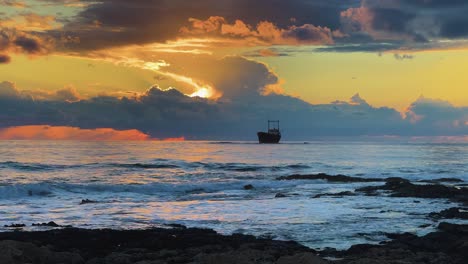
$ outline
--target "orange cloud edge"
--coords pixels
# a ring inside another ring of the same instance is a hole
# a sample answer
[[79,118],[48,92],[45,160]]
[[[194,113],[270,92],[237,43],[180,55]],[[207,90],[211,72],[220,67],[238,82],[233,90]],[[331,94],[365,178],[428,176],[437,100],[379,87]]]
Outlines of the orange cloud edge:
[[14,126],[0,129],[0,140],[72,140],[95,141],[185,141],[184,137],[165,138],[163,139],[153,138],[149,135],[135,129],[125,130],[118,130],[110,128],[83,129],[78,127],[64,126],[38,125],[29,125],[25,126]]

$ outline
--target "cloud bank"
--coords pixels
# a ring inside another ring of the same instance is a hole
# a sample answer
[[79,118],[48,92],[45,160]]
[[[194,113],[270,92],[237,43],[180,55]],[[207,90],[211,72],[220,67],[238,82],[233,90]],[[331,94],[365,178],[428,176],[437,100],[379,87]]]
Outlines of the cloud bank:
[[447,102],[420,97],[403,114],[391,108],[372,106],[358,94],[345,101],[337,101],[327,104],[314,105],[297,98],[282,94],[280,89],[264,93],[269,86],[281,86],[281,81],[266,65],[240,57],[225,57],[212,65],[220,71],[219,77],[207,78],[202,64],[199,71],[192,72],[193,76],[210,82],[223,95],[216,100],[188,96],[174,88],[164,89],[155,85],[143,93],[121,93],[128,95],[119,97],[111,96],[100,96],[85,98],[71,88],[56,92],[42,93],[20,90],[11,82],[0,83],[0,123],[3,128],[30,125],[41,125],[75,127],[83,129],[111,128],[115,130],[127,130],[136,129],[153,138],[177,138],[183,136],[188,139],[236,139],[255,140],[255,132],[265,129],[267,119],[280,119],[286,140],[306,140],[318,136],[379,136],[388,135],[411,136],[459,136],[468,134],[468,108],[454,106]]

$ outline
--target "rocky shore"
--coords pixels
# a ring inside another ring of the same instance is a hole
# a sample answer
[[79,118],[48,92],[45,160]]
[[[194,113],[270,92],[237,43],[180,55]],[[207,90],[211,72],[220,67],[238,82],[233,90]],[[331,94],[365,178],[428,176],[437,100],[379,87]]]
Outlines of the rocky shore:
[[255,263],[298,264],[323,264],[327,263],[348,264],[395,263],[464,264],[468,258],[468,225],[457,225],[446,223],[440,223],[437,231],[422,237],[407,233],[403,234],[386,234],[393,240],[377,245],[356,245],[345,251],[337,251],[333,249],[318,251],[302,246],[296,242],[278,241],[257,238],[246,235],[238,235],[224,236],[207,229],[184,228],[117,231],[118,230],[92,230],[69,228],[37,232],[23,232],[19,231],[0,233],[0,263],[23,264],[29,263],[40,264],[122,264],[135,263],[142,264],[177,263],[204,263],[208,264],[223,263],[227,264],[240,263],[251,264]]
[[[187,228],[179,225],[143,230],[93,230],[73,228],[69,226],[56,224],[52,222],[33,224],[37,227],[52,229],[51,230],[36,232],[25,232],[21,231],[25,224],[13,223],[5,227],[13,231],[0,233],[0,263],[11,264],[127,264],[131,263],[144,264],[183,263],[229,264],[234,263],[293,264],[322,264],[326,263],[349,264],[371,264],[410,263],[421,264],[425,263],[464,264],[468,258],[468,225],[458,225],[440,221],[436,231],[420,237],[410,233],[398,234],[385,234],[391,240],[377,244],[369,244],[355,245],[344,252],[329,248],[319,252],[291,241],[279,241],[238,234],[227,236],[221,235],[210,229]],[[402,178],[368,179],[338,175],[315,174],[317,175],[295,175],[278,178],[278,180],[325,180],[331,182],[382,182],[377,185],[361,187],[353,191],[320,194],[310,199],[324,196],[341,197],[352,195],[383,195],[393,197],[412,197],[420,199],[431,198],[445,199],[458,203],[461,207],[455,207],[426,215],[435,222],[447,219],[467,219],[468,188],[456,186],[458,179],[438,179],[424,182],[414,183]],[[256,186],[246,185],[244,190],[254,190]],[[82,204],[96,202],[89,200],[83,200]],[[277,194],[277,198],[284,197]]]

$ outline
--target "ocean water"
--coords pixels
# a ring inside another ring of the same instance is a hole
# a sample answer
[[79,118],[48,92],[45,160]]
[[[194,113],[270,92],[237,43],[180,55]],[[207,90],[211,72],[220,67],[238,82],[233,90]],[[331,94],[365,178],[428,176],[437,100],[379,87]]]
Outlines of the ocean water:
[[[313,248],[333,247],[343,249],[358,243],[376,243],[385,239],[384,232],[410,232],[421,234],[433,231],[439,222],[427,218],[427,213],[456,206],[444,199],[397,198],[385,196],[370,197],[362,196],[312,198],[317,194],[351,191],[356,188],[380,183],[330,183],[321,180],[277,181],[277,177],[295,174],[322,173],[366,177],[402,177],[414,181],[451,177],[468,181],[468,144],[419,144],[387,142],[287,142],[276,145],[261,145],[251,142],[91,142],[65,141],[0,141],[0,227],[0,231],[8,231],[2,226],[14,223],[24,223],[30,231],[40,227],[30,227],[32,223],[54,221],[59,224],[88,228],[111,228],[122,229],[145,228],[175,223],[193,227],[211,228],[225,234],[240,233],[285,240],[294,240]],[[82,199],[95,200],[99,203],[79,205]],[[243,186],[251,183],[255,190],[244,190]],[[288,194],[287,198],[274,198],[277,193]]]

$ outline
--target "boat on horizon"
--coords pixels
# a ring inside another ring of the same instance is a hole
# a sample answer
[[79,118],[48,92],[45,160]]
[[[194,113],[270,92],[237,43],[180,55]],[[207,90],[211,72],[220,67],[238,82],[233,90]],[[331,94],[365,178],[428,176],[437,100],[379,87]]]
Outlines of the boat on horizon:
[[258,139],[260,144],[278,144],[281,138],[281,134],[279,124],[279,120],[268,120],[268,132],[259,132],[257,133]]

